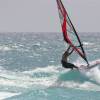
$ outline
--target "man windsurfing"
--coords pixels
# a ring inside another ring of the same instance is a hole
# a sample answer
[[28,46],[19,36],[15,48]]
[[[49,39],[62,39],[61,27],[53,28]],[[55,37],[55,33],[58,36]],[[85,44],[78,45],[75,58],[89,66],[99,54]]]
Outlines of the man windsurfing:
[[73,70],[74,69],[80,70],[83,69],[88,69],[86,70],[93,68],[98,65],[100,64],[100,61],[99,60],[90,65],[85,65],[87,66],[83,65],[77,66],[73,64],[68,62],[68,57],[73,53],[74,49],[70,48],[72,47],[70,45],[67,50],[66,50],[62,56],[62,60],[61,61],[62,65],[64,68],[68,68]]
[[[63,67],[65,68],[69,68],[73,69],[74,68],[78,69],[79,67],[79,69],[83,67],[83,68],[87,68],[89,69],[94,67],[98,65],[96,64],[100,64],[100,63],[96,62],[95,64],[91,65],[89,64],[87,58],[82,44],[79,36],[78,35],[77,31],[76,31],[74,26],[71,21],[65,8],[64,7],[64,6],[61,0],[56,0],[57,2],[58,9],[60,21],[61,22],[61,26],[63,35],[63,37],[65,41],[69,46],[67,50],[67,52],[66,50],[64,54],[63,54],[61,62]],[[74,50],[76,54],[77,53],[79,56],[81,58],[85,61],[87,65],[85,66],[83,65],[78,67],[73,64],[68,62],[68,58],[70,54],[71,55]]]
[[68,51],[64,51],[66,52],[62,55],[62,59],[61,62],[63,67],[66,68],[75,69],[73,68],[78,69],[78,67],[73,64],[68,62],[68,58],[70,54],[71,55],[74,50],[73,48],[70,52],[71,46],[69,46],[67,50]]

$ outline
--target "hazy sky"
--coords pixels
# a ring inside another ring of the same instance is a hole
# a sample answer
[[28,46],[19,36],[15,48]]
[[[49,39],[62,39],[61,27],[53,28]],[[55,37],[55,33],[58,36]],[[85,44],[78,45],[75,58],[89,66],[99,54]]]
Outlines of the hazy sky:
[[[60,32],[61,30],[58,14],[58,8],[57,10],[56,0],[0,0],[0,32]],[[62,0],[63,3],[68,11],[70,17],[78,32],[100,32],[100,0]]]

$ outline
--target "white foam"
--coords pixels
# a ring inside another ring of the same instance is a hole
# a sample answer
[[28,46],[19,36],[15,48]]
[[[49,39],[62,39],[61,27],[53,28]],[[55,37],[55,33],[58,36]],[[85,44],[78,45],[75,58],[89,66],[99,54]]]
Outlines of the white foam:
[[14,86],[18,87],[27,88],[31,86],[34,82],[32,81],[35,80],[27,75],[25,75],[21,73],[7,72],[8,71],[1,73],[0,74],[0,85],[3,86]]
[[100,87],[97,85],[90,82],[86,81],[83,83],[81,83],[73,81],[65,81],[67,82],[63,81],[62,82],[58,82],[57,84],[57,82],[52,86],[60,87],[73,88],[84,90],[92,91],[90,90],[95,91],[100,91]]
[[36,46],[40,46],[42,44],[39,42],[34,44]]
[[7,51],[11,50],[11,48],[5,45],[1,46],[0,45],[0,50],[3,51]]
[[2,100],[16,95],[19,95],[21,93],[17,93],[5,92],[0,92],[0,100]]
[[87,81],[85,82],[84,83],[79,85],[79,88],[83,89],[88,90],[100,91],[100,86],[97,85]]
[[[66,79],[66,82],[60,80],[60,84],[59,82],[56,82],[59,80],[59,76],[64,73],[66,73],[70,70],[63,69],[62,67],[56,66],[47,66],[49,67],[41,68],[37,68],[30,71],[18,72],[1,71],[0,72],[0,86],[15,86],[17,88],[31,88],[35,86],[35,88],[46,88],[54,86],[64,87],[75,88],[88,89],[92,90],[90,89],[96,89],[100,90],[100,86],[99,88],[96,84],[90,82],[86,82],[86,80],[84,83],[80,83],[76,80],[77,81],[67,81]],[[88,77],[93,80],[96,80],[99,84],[100,80],[100,76],[99,72],[100,73],[99,69],[93,69],[93,72],[92,70],[84,73],[86,76],[83,77]],[[36,76],[35,78],[34,74],[36,73],[36,75],[41,75],[38,77]],[[99,74],[97,77],[97,73]],[[47,76],[45,74],[46,72]],[[40,74],[42,73],[43,75]],[[49,76],[47,75],[50,74]]]
[[[99,83],[100,83],[100,68],[99,70],[100,64],[100,59],[95,60],[90,62],[89,61],[90,65],[94,65],[97,61],[98,63],[99,64],[95,67],[90,69],[84,69],[84,68],[81,70],[79,71],[81,72],[89,77],[93,80]],[[86,66],[84,62],[83,64],[80,60],[79,62],[79,58],[77,61],[77,66],[81,66],[82,65]],[[81,62],[81,63],[80,64],[80,62]]]
[[86,73],[88,77],[92,78],[91,79],[96,81],[96,82],[100,84],[100,69],[97,67],[96,67],[92,69]]
[[37,68],[30,71],[25,71],[22,73],[33,74],[35,72],[39,73],[40,72],[55,73],[58,73],[59,71],[59,67],[57,66],[48,66],[44,68]]
[[83,42],[84,45],[93,46],[95,44],[93,43],[87,42]]
[[[56,80],[57,79],[57,75],[55,75],[59,72],[56,67],[55,69],[54,66],[50,66],[46,68],[38,68],[32,71],[19,72],[15,72],[5,71],[7,70],[3,71],[0,71],[0,85],[3,86],[15,86],[19,88],[21,87],[24,88],[31,88],[31,86],[38,85],[42,85],[47,87],[52,85]],[[45,75],[45,71],[46,73],[50,73],[50,76],[46,75],[48,76],[38,74],[40,73],[44,73]],[[38,75],[40,75],[40,77],[37,77],[33,76],[33,77],[31,76],[35,73]]]

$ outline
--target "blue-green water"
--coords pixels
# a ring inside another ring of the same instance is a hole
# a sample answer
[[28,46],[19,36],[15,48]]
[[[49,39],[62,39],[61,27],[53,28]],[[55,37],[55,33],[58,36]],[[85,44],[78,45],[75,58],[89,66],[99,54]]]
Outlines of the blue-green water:
[[[77,71],[72,71],[62,68],[60,61],[61,59],[62,54],[66,49],[66,45],[63,40],[62,35],[61,33],[0,33],[0,100],[36,100],[87,100],[100,100],[100,71],[99,66],[90,70],[81,72]],[[95,60],[99,60],[100,58],[100,33],[81,33],[79,34],[83,42],[85,50],[87,54],[90,63]],[[80,59],[80,58],[75,56],[72,61],[78,65],[83,63]]]

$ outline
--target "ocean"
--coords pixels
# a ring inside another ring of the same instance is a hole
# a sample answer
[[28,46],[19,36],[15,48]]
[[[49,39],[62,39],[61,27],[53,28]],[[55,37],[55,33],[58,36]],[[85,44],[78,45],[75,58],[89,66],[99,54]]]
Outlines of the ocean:
[[[61,60],[62,55],[66,49],[66,44],[63,40],[62,33],[42,33],[44,32],[38,33],[27,33],[29,32],[23,33],[19,33],[13,32],[15,33],[0,33],[0,100],[100,100],[100,65],[90,70],[81,72],[76,70],[71,70],[63,68],[62,69]],[[83,42],[84,48],[86,52],[89,63],[92,63],[93,61],[100,60],[100,33],[90,33],[86,32],[88,33],[79,33],[80,38]],[[83,63],[80,59],[80,57],[73,57],[73,63],[75,63],[78,65],[84,64]]]

